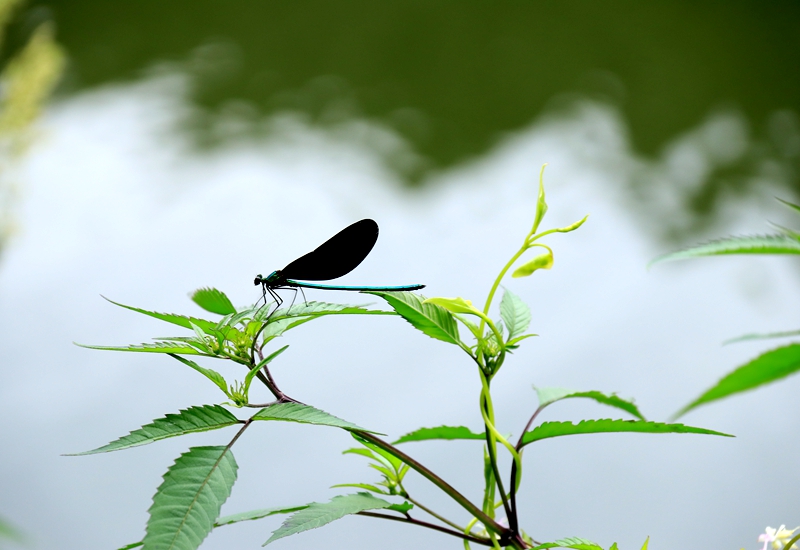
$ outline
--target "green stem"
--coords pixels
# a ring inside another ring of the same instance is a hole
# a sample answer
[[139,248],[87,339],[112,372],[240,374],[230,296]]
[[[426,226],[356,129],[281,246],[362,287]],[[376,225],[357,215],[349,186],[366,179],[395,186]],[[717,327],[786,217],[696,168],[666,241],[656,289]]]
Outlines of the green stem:
[[489,532],[501,535],[511,535],[510,530],[498,523],[451,486],[427,468],[389,443],[368,432],[354,431],[357,435],[400,459],[410,467],[437,486],[483,524]]
[[419,508],[440,521],[466,534],[469,534],[469,532],[465,530],[465,528],[451,521],[436,513],[419,502],[411,497],[404,488],[405,498]]

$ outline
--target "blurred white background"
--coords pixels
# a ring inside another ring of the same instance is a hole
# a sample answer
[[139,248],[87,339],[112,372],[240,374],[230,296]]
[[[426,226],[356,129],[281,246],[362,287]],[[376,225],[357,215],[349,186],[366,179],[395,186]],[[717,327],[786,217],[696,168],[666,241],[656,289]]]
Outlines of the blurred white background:
[[[44,119],[42,139],[16,177],[23,183],[17,233],[5,249],[0,270],[2,381],[0,389],[0,514],[29,534],[32,549],[115,548],[141,539],[152,495],[169,465],[190,446],[227,443],[233,431],[177,438],[123,452],[85,457],[60,456],[97,447],[169,412],[224,399],[213,385],[168,357],[86,350],[72,344],[137,344],[153,337],[182,334],[179,329],[113,306],[99,296],[157,311],[203,314],[186,296],[201,285],[220,288],[241,306],[260,297],[252,277],[281,267],[354,221],[368,216],[379,222],[382,234],[370,257],[342,284],[427,284],[426,296],[463,296],[481,304],[497,271],[517,249],[532,221],[539,168],[544,162],[549,211],[542,228],[564,226],[590,213],[589,221],[575,233],[548,238],[555,252],[554,269],[504,283],[532,306],[532,331],[539,334],[508,359],[493,387],[500,430],[518,435],[537,403],[531,384],[610,392],[634,399],[648,419],[664,420],[731,370],[781,342],[720,343],[740,334],[797,329],[798,275],[794,258],[728,257],[646,267],[648,260],[672,248],[659,240],[655,221],[634,216],[627,184],[635,177],[671,177],[701,163],[705,157],[681,158],[679,142],[653,164],[631,155],[623,121],[609,108],[587,103],[559,116],[549,116],[508,137],[482,158],[435,175],[416,192],[404,187],[383,159],[404,149],[403,141],[389,130],[361,121],[322,131],[289,114],[267,121],[278,129],[265,141],[242,141],[200,155],[171,131],[183,116],[176,80],[158,78],[131,86],[102,89],[55,105]],[[527,448],[520,504],[525,530],[541,541],[573,535],[636,550],[649,535],[652,549],[754,548],[765,525],[799,524],[797,377],[693,411],[682,422],[737,435],[735,439],[688,435],[600,435],[548,440]],[[422,335],[398,317],[325,318],[293,331],[275,345],[291,344],[272,369],[282,389],[297,399],[394,438],[421,426],[464,425],[479,430],[479,381],[473,365],[458,349]],[[234,448],[240,476],[222,514],[331,499],[335,483],[377,481],[363,459],[339,454],[354,443],[344,431],[292,424],[263,423],[251,428]],[[460,542],[436,533],[361,517],[348,517],[326,527],[277,542],[275,548],[460,547]],[[482,454],[479,442],[410,443],[404,448],[474,500],[480,499]],[[768,232],[766,221],[793,224],[766,183],[758,203],[748,205],[708,234]],[[282,517],[215,530],[203,549],[259,548]],[[551,406],[541,420],[619,417],[617,413],[586,401]],[[465,515],[412,472],[408,486],[420,500],[465,523]],[[371,297],[311,290],[308,299],[379,304]],[[219,363],[211,365],[231,379],[243,374]],[[674,208],[664,198],[664,216]]]

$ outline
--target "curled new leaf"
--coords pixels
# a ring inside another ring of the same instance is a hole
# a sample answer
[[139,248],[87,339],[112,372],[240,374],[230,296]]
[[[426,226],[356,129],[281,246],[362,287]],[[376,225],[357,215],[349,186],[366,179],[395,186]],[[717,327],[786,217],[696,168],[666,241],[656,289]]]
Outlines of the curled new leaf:
[[547,252],[537,256],[516,269],[512,274],[512,278],[517,278],[530,276],[535,271],[539,269],[550,269],[553,264],[553,253],[549,248]]

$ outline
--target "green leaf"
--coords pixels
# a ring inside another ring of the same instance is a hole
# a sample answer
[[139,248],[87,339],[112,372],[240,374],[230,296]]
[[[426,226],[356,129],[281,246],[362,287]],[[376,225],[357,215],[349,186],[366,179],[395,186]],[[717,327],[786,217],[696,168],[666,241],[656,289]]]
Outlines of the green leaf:
[[229,397],[228,388],[227,383],[220,373],[212,369],[202,367],[193,361],[172,353],[168,354],[175,359],[202,374],[210,380],[216,385]]
[[731,237],[712,241],[671,253],[660,256],[651,261],[648,266],[661,262],[716,255],[737,254],[800,254],[800,243],[795,239],[785,235],[762,235]]
[[548,250],[548,251],[535,257],[518,268],[512,273],[512,278],[518,278],[530,276],[535,271],[539,269],[551,269],[553,265],[553,256],[552,251]]
[[775,197],[778,201],[791,208],[799,212],[800,212],[800,205],[795,204],[785,200]]
[[507,289],[504,289],[504,293],[500,305],[500,310],[501,316],[509,332],[508,337],[509,342],[514,340],[518,336],[522,335],[529,327],[531,319],[531,313],[529,308],[525,302],[521,300],[518,296]]
[[23,543],[25,539],[21,532],[7,521],[0,516],[0,540],[7,540],[19,543]]
[[224,408],[218,405],[204,405],[187,408],[176,414],[167,414],[164,418],[160,418],[108,444],[90,451],[65,455],[69,456],[80,456],[120,450],[147,444],[167,438],[219,429],[236,424],[240,422],[234,415]]
[[347,421],[341,419],[330,414],[310,406],[298,403],[279,403],[262,409],[255,414],[252,418],[254,420],[265,420],[288,421],[301,423],[336,427],[348,430],[362,431],[372,433],[379,433],[373,431],[367,430]]
[[635,432],[642,433],[688,433],[714,435],[734,437],[728,434],[710,430],[677,424],[671,424],[637,420],[604,419],[584,420],[577,424],[567,421],[560,421],[546,422],[525,433],[522,438],[522,444],[526,445],[533,442],[554,437],[578,434],[605,433]]
[[604,550],[600,546],[588,540],[575,537],[571,537],[569,538],[561,539],[551,543],[546,543],[535,547],[533,550],[542,550],[552,548],[568,548],[578,550]]
[[212,356],[209,354],[200,352],[194,347],[171,342],[157,342],[153,343],[144,343],[139,345],[119,346],[105,346],[87,345],[75,343],[77,346],[89,349],[115,351],[141,352],[152,353],[180,354],[191,355],[199,355]]
[[330,487],[333,488],[358,488],[363,489],[380,494],[385,495],[389,495],[391,494],[373,485],[362,483],[345,483],[343,484],[337,484]]
[[192,317],[188,317],[180,315],[160,313],[118,303],[107,298],[102,297],[113,304],[126,309],[147,315],[166,322],[180,326],[187,329],[192,329],[192,322],[206,332],[211,333],[217,329],[218,324],[214,322],[207,320]]
[[534,224],[531,233],[536,233],[536,232],[548,209],[545,198],[545,192],[543,182],[543,178],[544,170],[547,164],[544,164],[540,170],[539,183],[539,188],[537,200]]
[[138,542],[129,544],[125,546],[118,549],[119,550],[131,550],[135,548],[141,547],[144,545],[144,541],[140,541]]
[[644,543],[641,550],[647,550],[648,548],[649,542],[649,538],[648,536]]
[[404,500],[404,503],[400,504],[393,504],[386,509],[394,511],[404,514],[414,508],[414,505]]
[[457,345],[463,348],[464,344],[460,341],[457,324],[452,314],[444,308],[434,304],[423,304],[425,298],[411,292],[390,292],[370,291],[365,293],[377,295],[385,300],[393,309],[413,326],[427,335],[445,342]]
[[750,390],[762,385],[781,379],[800,370],[800,344],[792,344],[769,351],[733,371],[723,378],[714,386],[688,405],[681,409],[675,416],[676,418],[701,405],[738,393]]
[[176,550],[195,550],[211,531],[218,516],[222,505],[230,495],[232,487],[236,480],[238,467],[230,449],[223,446],[195,447],[180,456],[164,475],[164,480],[154,496],[143,542],[146,548],[157,550],[163,549]]
[[790,331],[760,334],[751,334],[745,335],[728,340],[723,343],[725,345],[744,341],[790,337],[800,336],[800,330],[794,330]]
[[205,310],[214,313],[222,315],[228,315],[236,313],[236,310],[228,297],[222,292],[214,288],[200,288],[191,295],[191,299],[199,306]]
[[224,525],[228,525],[244,521],[258,520],[273,515],[293,513],[307,508],[307,505],[300,505],[302,506],[285,507],[266,509],[258,509],[225,516],[219,518],[214,525],[214,527],[219,527]]
[[463,426],[454,427],[446,426],[440,426],[432,428],[421,428],[404,435],[394,442],[394,445],[413,441],[436,440],[480,440],[485,441],[485,434],[472,432],[471,430]]
[[613,394],[609,395],[596,391],[585,391],[581,392],[559,388],[540,388],[534,387],[537,393],[540,407],[544,407],[560,400],[574,398],[586,398],[591,399],[599,403],[620,409],[642,420],[646,420],[632,401],[625,400]]
[[393,505],[389,502],[375,497],[368,493],[362,492],[355,494],[343,495],[335,497],[328,503],[310,503],[307,508],[296,513],[286,519],[279,529],[274,532],[264,545],[269,544],[281,538],[323,526],[347,515],[354,514],[366,510],[383,509]]

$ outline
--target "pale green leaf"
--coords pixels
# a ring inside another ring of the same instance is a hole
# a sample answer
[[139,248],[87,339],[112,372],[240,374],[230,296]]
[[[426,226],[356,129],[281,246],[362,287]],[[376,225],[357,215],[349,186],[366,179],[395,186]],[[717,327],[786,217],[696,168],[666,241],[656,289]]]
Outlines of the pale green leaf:
[[675,416],[676,418],[701,405],[739,393],[750,390],[765,384],[778,380],[800,371],[800,344],[791,344],[786,346],[769,351],[763,354],[728,374],[714,386],[688,405],[681,409]]
[[269,544],[281,538],[323,526],[347,515],[355,514],[362,511],[387,508],[393,505],[389,502],[377,498],[366,492],[354,494],[337,496],[327,503],[312,503],[306,508],[294,514],[285,520],[281,527],[274,532],[264,545]]
[[273,515],[293,513],[307,508],[307,505],[300,505],[302,506],[285,507],[266,509],[258,509],[225,516],[219,518],[213,526],[218,527],[246,521],[256,520]]
[[150,516],[146,529],[146,535],[143,541],[146,548],[154,550],[196,550],[212,529],[222,506],[230,495],[232,487],[236,480],[238,467],[231,451],[223,446],[195,447],[180,456],[167,472],[153,499],[153,503],[149,510]]
[[767,235],[759,236],[751,236],[731,237],[712,241],[682,250],[660,256],[651,261],[648,265],[668,261],[717,255],[738,254],[800,254],[800,243],[795,239],[785,235]]
[[785,200],[775,197],[778,201],[791,208],[799,212],[800,212],[800,205],[795,204]]
[[539,181],[539,187],[537,199],[534,224],[531,233],[536,233],[536,232],[548,209],[545,198],[545,191],[543,181],[543,176],[545,168],[548,164],[544,164],[540,170]]
[[264,420],[287,421],[341,428],[350,431],[350,430],[363,431],[373,433],[379,433],[365,429],[320,410],[310,406],[298,403],[277,403],[277,404],[266,407],[257,412],[252,418],[254,420]]
[[649,542],[649,538],[648,536],[644,543],[641,550],[648,550]]
[[530,276],[534,272],[539,269],[551,269],[553,264],[553,256],[552,251],[548,250],[548,251],[535,257],[516,269],[512,274],[512,278],[517,278]]
[[191,295],[191,299],[200,307],[207,311],[221,315],[228,315],[236,313],[236,310],[228,297],[222,292],[214,288],[200,288]]
[[723,344],[728,345],[726,344],[736,343],[744,341],[769,339],[800,336],[800,330],[794,330],[792,331],[788,331],[759,334],[748,334],[725,341]]
[[529,308],[525,302],[515,294],[508,289],[504,289],[504,293],[500,305],[500,310],[501,316],[508,330],[508,338],[509,342],[514,341],[515,338],[523,334],[529,327],[531,320],[531,313]]
[[390,292],[370,291],[365,293],[376,295],[383,298],[393,309],[413,326],[430,337],[463,347],[459,337],[457,324],[452,314],[440,306],[432,304],[423,304],[425,298],[412,292]]
[[69,454],[65,456],[79,456],[120,450],[147,444],[167,438],[219,429],[236,424],[240,422],[234,415],[224,408],[218,405],[205,405],[187,408],[176,414],[168,414],[163,418],[158,419],[108,444],[93,450],[80,453]]
[[394,442],[394,445],[413,441],[436,440],[481,440],[485,441],[485,434],[472,432],[471,430],[463,426],[454,427],[446,426],[440,426],[432,428],[421,428],[404,435]]
[[597,391],[577,391],[560,388],[542,388],[534,387],[538,397],[540,407],[544,407],[561,400],[575,398],[586,398],[591,399],[599,403],[620,409],[642,420],[646,420],[633,402],[634,401],[625,400],[613,394],[608,395]]
[[579,434],[632,432],[657,434],[666,433],[687,433],[713,435],[732,437],[728,434],[705,429],[688,426],[681,424],[671,424],[637,420],[604,419],[584,420],[577,424],[567,421],[560,421],[546,422],[525,433],[522,438],[522,444],[526,445],[533,442],[554,437]]
[[401,504],[393,504],[386,509],[394,511],[405,514],[409,511],[414,508],[414,505],[406,501]]

